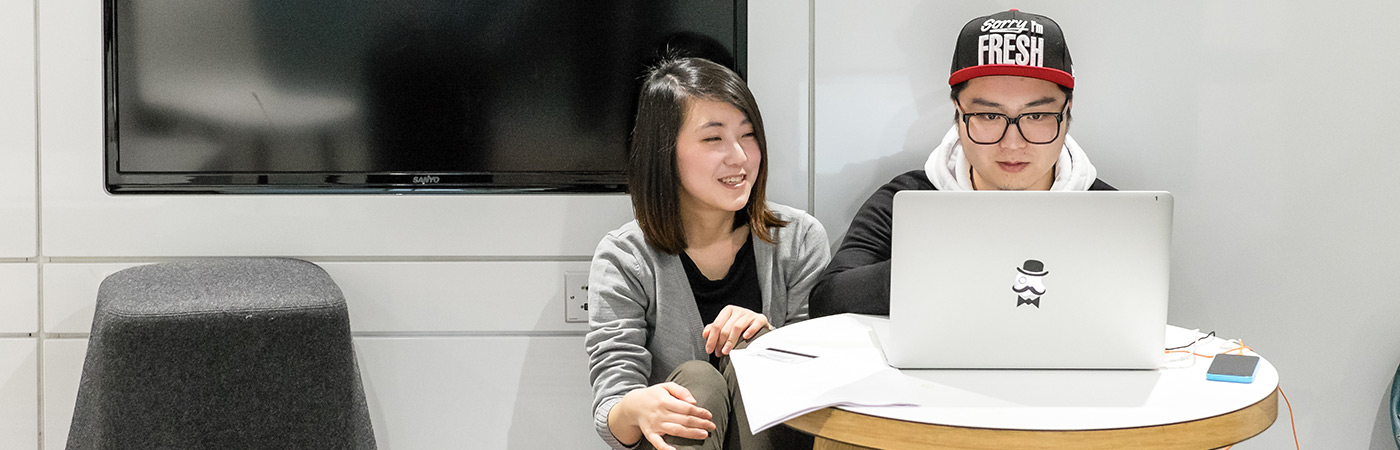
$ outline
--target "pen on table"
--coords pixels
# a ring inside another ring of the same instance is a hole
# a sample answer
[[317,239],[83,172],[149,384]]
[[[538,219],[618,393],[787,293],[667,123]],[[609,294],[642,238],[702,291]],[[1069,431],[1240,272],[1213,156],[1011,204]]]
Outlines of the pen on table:
[[815,358],[818,356],[787,350],[777,348],[769,347],[768,350],[799,356],[810,358]]

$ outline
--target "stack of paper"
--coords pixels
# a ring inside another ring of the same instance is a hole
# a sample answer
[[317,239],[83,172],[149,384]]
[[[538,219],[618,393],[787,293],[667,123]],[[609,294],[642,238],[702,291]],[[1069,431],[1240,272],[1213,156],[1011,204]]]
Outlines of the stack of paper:
[[840,317],[848,320],[833,327],[829,321],[823,327],[809,330],[800,323],[768,333],[745,349],[735,350],[730,356],[738,377],[751,430],[755,433],[812,411],[831,406],[917,406],[909,400],[916,397],[911,379],[887,365],[877,346],[870,344],[870,326],[861,323],[859,317]]

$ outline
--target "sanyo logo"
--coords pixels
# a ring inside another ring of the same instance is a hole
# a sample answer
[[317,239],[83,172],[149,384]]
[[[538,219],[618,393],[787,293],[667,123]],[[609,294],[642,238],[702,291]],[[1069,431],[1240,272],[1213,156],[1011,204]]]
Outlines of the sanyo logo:
[[440,177],[436,176],[414,176],[412,180],[414,184],[435,184],[441,182]]

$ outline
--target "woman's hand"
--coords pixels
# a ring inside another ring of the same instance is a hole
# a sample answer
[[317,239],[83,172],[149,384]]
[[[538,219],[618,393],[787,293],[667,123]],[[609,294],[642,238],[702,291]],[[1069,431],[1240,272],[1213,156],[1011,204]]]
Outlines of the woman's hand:
[[712,413],[696,405],[696,401],[687,389],[673,382],[668,382],[630,391],[611,409],[608,422],[609,428],[621,443],[636,443],[643,437],[659,450],[675,450],[662,439],[666,435],[699,440],[705,439],[716,426],[710,421]]
[[735,347],[740,339],[747,339],[752,337],[762,329],[769,326],[769,322],[765,315],[737,306],[731,305],[721,310],[713,323],[706,325],[702,331],[702,336],[706,341],[705,351],[716,356],[726,356]]

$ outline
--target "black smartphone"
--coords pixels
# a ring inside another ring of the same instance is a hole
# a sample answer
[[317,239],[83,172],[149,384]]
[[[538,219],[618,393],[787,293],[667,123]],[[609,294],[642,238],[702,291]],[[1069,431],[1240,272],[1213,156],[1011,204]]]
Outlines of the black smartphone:
[[1254,379],[1255,372],[1260,358],[1258,356],[1229,354],[1216,354],[1206,373],[1207,380],[1243,383],[1251,383]]

